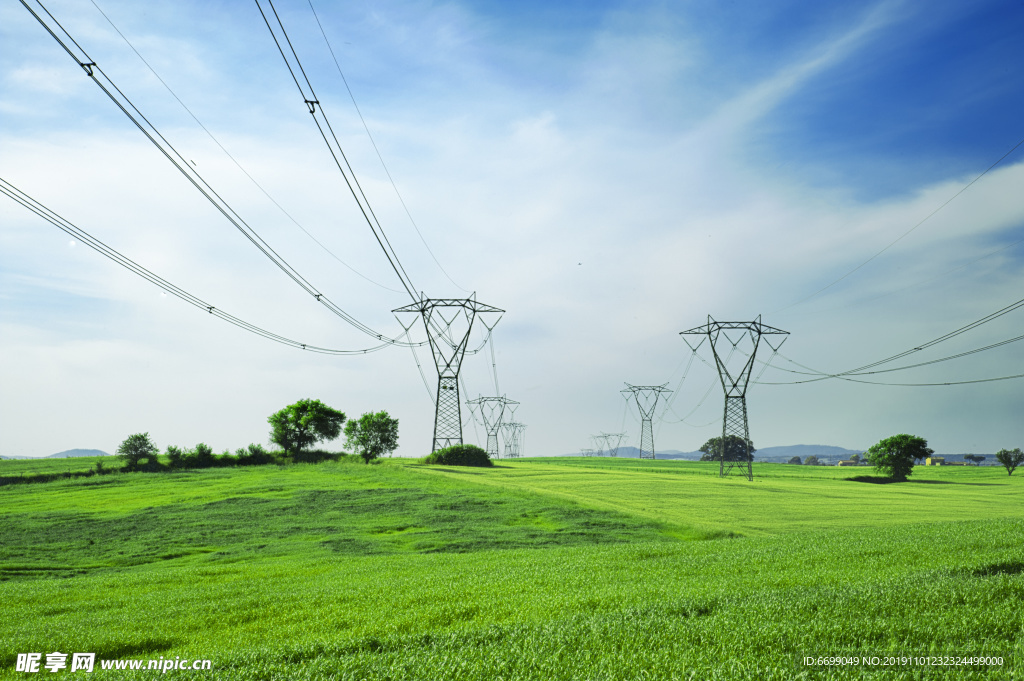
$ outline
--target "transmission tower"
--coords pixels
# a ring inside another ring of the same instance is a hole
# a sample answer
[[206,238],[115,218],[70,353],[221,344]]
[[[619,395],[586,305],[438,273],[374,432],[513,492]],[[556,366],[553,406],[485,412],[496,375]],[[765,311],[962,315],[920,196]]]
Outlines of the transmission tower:
[[505,458],[519,458],[521,450],[521,435],[526,426],[524,424],[512,421],[502,422],[501,428],[504,434],[505,444],[505,451],[504,449]]
[[617,457],[618,450],[622,440],[625,436],[625,433],[602,433],[598,435],[592,436],[597,444],[601,456],[606,450],[609,457]]
[[432,451],[463,442],[458,376],[476,315],[505,312],[495,307],[477,302],[474,295],[466,299],[433,299],[421,298],[418,302],[396,309],[395,313],[419,313],[423,321],[438,374],[438,386],[435,404],[435,421]]
[[[777,353],[789,332],[762,324],[760,315],[753,322],[719,322],[712,319],[709,314],[707,324],[683,332],[679,335],[702,335],[709,339],[725,397],[722,437],[720,447],[720,477],[726,476],[734,468],[746,469],[745,474],[748,480],[752,480],[752,458],[746,401],[746,394],[758,347],[762,339]],[[727,365],[731,352],[724,360],[721,351],[725,349],[723,341],[728,343],[732,350],[740,349],[748,358],[737,371],[730,372]],[[741,451],[727,453],[730,449],[729,444],[732,438],[738,438]],[[771,342],[769,336],[783,336],[775,346]],[[738,348],[742,342],[747,348]]]
[[662,394],[674,392],[666,387],[668,383],[657,386],[636,386],[626,383],[626,388],[621,391],[623,394],[630,393],[636,401],[641,417],[641,435],[639,455],[641,459],[648,458],[655,459],[653,428],[652,423],[653,416],[658,400]]
[[506,408],[511,405],[517,406],[519,403],[503,396],[499,397],[479,397],[474,400],[467,400],[467,404],[479,406],[487,434],[487,454],[493,458],[499,458],[498,433],[501,428]]

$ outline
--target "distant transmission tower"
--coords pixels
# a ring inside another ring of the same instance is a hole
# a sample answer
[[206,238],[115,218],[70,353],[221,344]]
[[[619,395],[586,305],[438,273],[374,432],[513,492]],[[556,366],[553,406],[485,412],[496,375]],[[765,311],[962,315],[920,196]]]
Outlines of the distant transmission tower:
[[505,443],[505,448],[504,452],[505,458],[520,458],[521,435],[526,426],[521,423],[510,421],[502,423],[501,427],[504,435]]
[[476,315],[491,313],[503,313],[501,309],[477,302],[474,295],[466,299],[425,299],[397,309],[393,312],[419,313],[424,323],[438,374],[438,386],[435,404],[435,421],[432,451],[463,442],[458,380],[462,362]]
[[625,437],[626,433],[602,433],[593,437],[600,443],[601,451],[607,451],[609,457],[617,457],[619,447],[623,438]]
[[630,393],[636,401],[641,418],[640,458],[655,459],[654,441],[652,419],[658,400],[663,393],[669,393],[674,392],[666,388],[667,383],[659,386],[636,386],[626,383],[626,388],[621,391],[623,394]]
[[501,428],[506,408],[510,405],[518,405],[519,403],[503,396],[499,397],[479,397],[474,400],[467,400],[467,404],[479,406],[487,434],[487,443],[486,450],[488,455],[493,458],[499,458],[500,454],[498,446],[498,433]]
[[[746,393],[759,344],[762,339],[777,353],[789,333],[761,323],[760,314],[754,322],[719,322],[712,319],[709,314],[707,324],[683,332],[679,335],[705,335],[710,342],[725,396],[722,437],[720,445],[720,477],[724,477],[735,467],[746,468],[745,474],[748,480],[752,480],[752,458],[746,402]],[[723,340],[735,351],[742,342],[748,347],[740,351],[747,355],[747,360],[735,374],[729,371],[727,364],[732,352],[723,360],[721,350],[725,350]],[[729,452],[731,438],[738,438],[741,450],[738,454]],[[777,345],[773,345],[767,336],[783,335]]]

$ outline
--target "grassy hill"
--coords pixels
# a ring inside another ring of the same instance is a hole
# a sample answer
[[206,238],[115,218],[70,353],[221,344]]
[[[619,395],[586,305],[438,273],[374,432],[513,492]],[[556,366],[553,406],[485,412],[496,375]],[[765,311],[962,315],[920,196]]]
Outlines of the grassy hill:
[[0,477],[45,474],[58,474],[68,472],[80,472],[95,468],[97,462],[101,462],[104,466],[109,468],[121,465],[117,459],[107,456],[56,458],[47,457],[19,459],[8,459],[0,460]]
[[[885,485],[850,482],[846,469],[761,465],[755,482],[718,478],[715,464],[586,458],[502,461],[493,469],[434,468],[392,459],[370,467],[351,459],[322,464],[116,475],[0,488],[0,678],[26,678],[13,670],[18,652],[95,652],[98,659],[211,659],[213,671],[187,673],[194,679],[563,679],[1021,678],[1024,668],[1021,623],[1024,619],[1024,483],[1000,470],[968,467],[916,469],[910,483]],[[850,654],[1003,656],[1002,666],[805,667],[801,658]],[[152,678],[153,671],[97,671],[94,678]],[[4,476],[19,462],[3,462]]]

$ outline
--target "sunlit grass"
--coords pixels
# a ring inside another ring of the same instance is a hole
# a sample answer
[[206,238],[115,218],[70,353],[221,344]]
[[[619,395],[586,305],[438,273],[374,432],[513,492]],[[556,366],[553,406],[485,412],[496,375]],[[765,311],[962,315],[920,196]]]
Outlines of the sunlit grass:
[[897,524],[1005,517],[1024,518],[1023,476],[1011,477],[998,467],[916,467],[908,483],[876,484],[849,481],[853,476],[873,476],[872,468],[808,467],[783,464],[755,464],[755,479],[751,482],[735,474],[720,479],[718,463],[602,458],[503,460],[501,468],[487,474],[470,473],[478,482],[545,494],[611,510],[620,511],[708,533],[732,532],[746,535],[829,529],[839,527],[870,527]]
[[[858,678],[863,670],[809,670],[798,665],[802,655],[943,653],[1004,656],[1003,668],[875,671],[864,678],[1020,678],[1024,670],[1024,552],[1020,481],[986,468],[916,469],[912,479],[933,481],[883,486],[845,481],[845,469],[759,466],[757,481],[718,480],[707,464],[569,459],[506,461],[489,470],[422,466],[396,460],[370,466],[351,460],[321,464],[122,475],[0,488],[0,678],[25,678],[12,670],[17,652],[85,651],[103,658],[210,658],[215,670],[194,677],[232,679],[734,679]],[[126,672],[96,672],[95,678],[133,678]]]

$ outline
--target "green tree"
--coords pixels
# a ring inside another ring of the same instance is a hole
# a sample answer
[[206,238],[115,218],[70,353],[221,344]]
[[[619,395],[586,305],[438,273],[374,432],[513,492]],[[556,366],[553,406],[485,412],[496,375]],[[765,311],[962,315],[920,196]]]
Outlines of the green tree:
[[852,455],[851,455],[849,459],[849,460],[859,464],[861,458],[860,454],[856,453]]
[[978,465],[988,457],[982,455],[966,454],[963,458],[967,461],[971,462],[975,465]]
[[351,420],[345,425],[346,447],[361,456],[367,464],[372,460],[380,457],[385,454],[391,454],[398,445],[398,420],[390,417],[387,412],[382,410],[376,413],[369,412],[364,414],[357,420]]
[[345,414],[329,407],[318,400],[304,399],[286,407],[267,418],[272,428],[270,440],[292,455],[298,454],[320,441],[337,439],[341,432],[341,427],[346,418]]
[[996,460],[1006,468],[1008,475],[1012,475],[1016,467],[1020,466],[1024,461],[1024,453],[1018,448],[1011,450],[1001,449],[995,456]]
[[790,464],[796,464],[798,465],[802,463],[800,457],[798,456],[794,456],[787,462]]
[[820,465],[818,458],[814,455],[806,457],[804,461],[804,465],[811,465],[815,466]]
[[115,453],[125,461],[124,469],[130,471],[154,468],[158,466],[157,456],[159,451],[155,444],[151,441],[147,432],[130,435],[127,439],[122,442]]
[[[735,435],[728,435],[725,439],[725,461],[752,461],[755,450],[752,442]],[[703,453],[700,461],[721,461],[722,457],[722,437],[714,437],[705,442],[699,450]]]
[[927,441],[922,438],[906,434],[898,434],[882,440],[874,445],[865,452],[866,460],[878,470],[896,481],[905,481],[910,474],[916,460],[924,459],[934,453],[927,445]]

